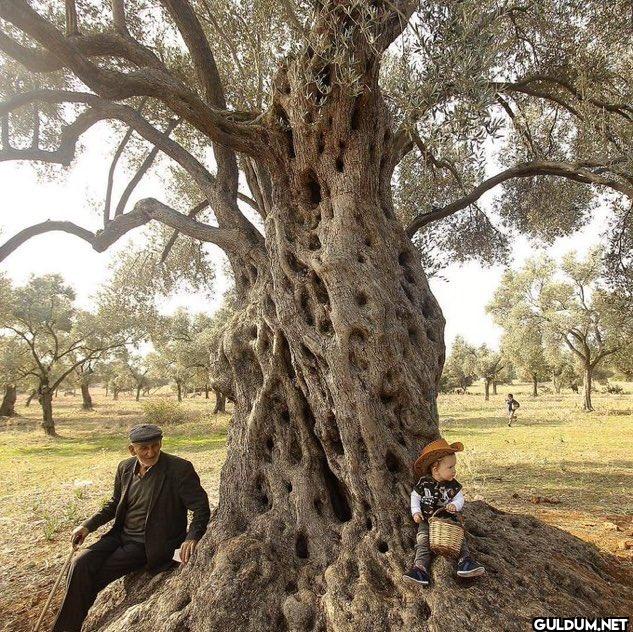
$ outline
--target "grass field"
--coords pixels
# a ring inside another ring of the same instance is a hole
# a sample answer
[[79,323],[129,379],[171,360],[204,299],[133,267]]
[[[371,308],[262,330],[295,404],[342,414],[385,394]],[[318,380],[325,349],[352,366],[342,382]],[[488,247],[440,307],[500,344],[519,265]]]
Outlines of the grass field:
[[[546,393],[532,399],[529,385],[512,385],[512,391],[522,404],[515,427],[508,428],[503,403],[506,389],[486,403],[477,385],[469,395],[441,395],[439,405],[444,435],[449,441],[462,440],[467,448],[458,461],[458,477],[470,499],[479,497],[505,510],[531,514],[597,545],[603,551],[619,556],[623,564],[633,565],[633,551],[625,546],[633,540],[633,384],[623,384],[625,395],[594,395],[595,413],[582,413],[579,395]],[[46,438],[39,427],[40,407],[35,403],[26,409],[23,397],[18,403],[19,417],[0,424],[0,604],[0,626],[13,631],[31,629],[67,553],[70,530],[93,512],[110,494],[116,464],[127,456],[125,430],[144,419],[142,405],[125,396],[114,402],[97,389],[93,395],[96,407],[93,412],[80,411],[80,397],[60,396],[54,403],[59,439]],[[213,504],[217,501],[219,474],[226,452],[226,431],[230,415],[212,415],[213,402],[195,397],[184,402],[190,421],[166,428],[165,450],[185,457],[193,461]]]

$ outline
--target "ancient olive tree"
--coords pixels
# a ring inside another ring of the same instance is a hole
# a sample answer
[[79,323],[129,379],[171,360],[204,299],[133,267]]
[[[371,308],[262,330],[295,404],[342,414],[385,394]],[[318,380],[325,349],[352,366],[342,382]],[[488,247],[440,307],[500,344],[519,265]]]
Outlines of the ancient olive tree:
[[562,345],[572,353],[581,368],[583,377],[583,410],[592,410],[591,395],[593,375],[597,367],[618,351],[631,349],[633,345],[633,332],[631,304],[626,298],[603,287],[600,282],[604,272],[604,265],[599,252],[592,252],[583,260],[579,260],[574,252],[565,256],[558,271],[554,262],[544,257],[528,261],[523,269],[516,273],[511,271],[506,273],[489,308],[498,323],[513,330],[517,346],[529,347],[536,336],[528,332],[540,331],[544,339],[555,345]]
[[[161,590],[133,594],[134,615],[111,623],[111,629],[293,629],[400,629],[426,618],[445,623],[442,603],[429,596],[429,605],[395,580],[410,556],[413,535],[406,509],[411,461],[423,443],[438,436],[437,391],[444,361],[443,318],[423,271],[443,266],[442,257],[499,260],[508,252],[508,231],[548,238],[574,230],[591,218],[591,195],[606,191],[615,200],[631,195],[631,66],[627,54],[629,16],[622,3],[591,0],[522,1],[300,0],[116,0],[100,2],[1,0],[3,93],[0,159],[72,164],[79,135],[97,123],[112,122],[122,137],[110,170],[102,224],[97,231],[57,219],[29,226],[0,246],[0,261],[33,236],[54,230],[69,232],[101,252],[130,231],[154,220],[168,227],[150,246],[168,266],[172,250],[191,251],[187,266],[208,253],[195,245],[206,241],[224,250],[234,274],[239,307],[224,333],[219,355],[226,391],[235,402],[228,454],[221,476],[220,501],[195,563]],[[540,598],[528,599],[522,612],[500,583],[492,606],[477,609],[480,626],[528,620]],[[130,193],[160,153],[174,163],[176,174],[155,197],[142,199],[126,211]],[[138,136],[148,145],[118,205],[112,205],[112,181],[120,155],[141,146]],[[450,612],[454,629],[467,629],[472,612],[467,599]],[[502,185],[494,215],[478,204],[482,195]],[[538,200],[556,196],[566,203],[564,213],[551,214]],[[601,610],[607,602],[594,595],[573,612]],[[177,190],[183,179],[197,193],[189,207]],[[570,587],[557,603],[575,603],[576,591]],[[531,574],[546,573],[537,559]],[[498,160],[486,160],[491,145]]]

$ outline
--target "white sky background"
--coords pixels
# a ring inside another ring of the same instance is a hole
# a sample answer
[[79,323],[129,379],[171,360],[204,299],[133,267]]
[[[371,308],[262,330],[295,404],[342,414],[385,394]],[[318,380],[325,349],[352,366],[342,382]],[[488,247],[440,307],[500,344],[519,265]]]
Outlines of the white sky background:
[[[102,216],[92,209],[102,207],[113,144],[104,135],[104,128],[97,127],[82,137],[87,149],[63,180],[55,183],[38,181],[29,164],[9,162],[0,163],[0,242],[4,241],[23,228],[48,219],[72,221],[92,231],[102,228]],[[30,274],[60,273],[76,289],[81,306],[89,308],[91,296],[99,284],[108,279],[108,266],[115,253],[142,237],[142,228],[131,232],[104,253],[95,253],[89,244],[75,236],[59,232],[49,233],[30,239],[0,264],[0,270],[5,271],[14,282],[22,284]],[[474,345],[485,343],[497,348],[501,331],[484,311],[504,271],[501,266],[486,268],[477,263],[470,263],[462,266],[454,265],[443,271],[444,279],[431,279],[431,287],[446,317],[446,343],[450,346],[455,336],[460,334]],[[582,253],[597,244],[604,229],[606,212],[597,212],[593,222],[580,232],[559,240],[546,251],[556,259],[573,248]],[[168,312],[181,306],[197,311],[214,312],[218,307],[226,282],[218,265],[216,291],[212,299],[195,295],[178,295],[163,305],[163,311]],[[150,172],[136,189],[128,205],[128,211],[139,197],[152,196],[163,200],[160,178]],[[527,239],[519,238],[513,244],[513,267],[517,267],[538,251]],[[129,175],[118,170],[119,192],[127,182]],[[221,254],[217,247],[209,245],[209,250]],[[115,186],[114,203],[119,200]],[[485,197],[482,206],[486,208]]]

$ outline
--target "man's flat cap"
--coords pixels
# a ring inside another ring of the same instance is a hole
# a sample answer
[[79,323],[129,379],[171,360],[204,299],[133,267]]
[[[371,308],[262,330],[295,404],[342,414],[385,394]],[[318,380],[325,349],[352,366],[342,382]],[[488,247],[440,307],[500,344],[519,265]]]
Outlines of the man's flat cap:
[[162,439],[163,435],[162,430],[159,426],[152,424],[141,424],[135,426],[130,430],[129,439],[131,443],[147,443],[158,439]]

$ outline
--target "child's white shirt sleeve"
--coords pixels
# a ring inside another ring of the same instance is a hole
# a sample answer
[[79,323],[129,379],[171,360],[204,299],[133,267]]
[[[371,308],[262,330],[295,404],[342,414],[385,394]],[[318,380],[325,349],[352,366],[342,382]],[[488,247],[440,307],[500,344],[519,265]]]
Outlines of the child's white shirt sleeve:
[[411,513],[413,517],[417,513],[422,513],[421,506],[421,502],[422,498],[414,489],[411,493]]
[[455,495],[455,497],[446,504],[450,504],[452,503],[455,507],[457,511],[461,511],[464,505],[465,499],[463,494],[461,490]]

